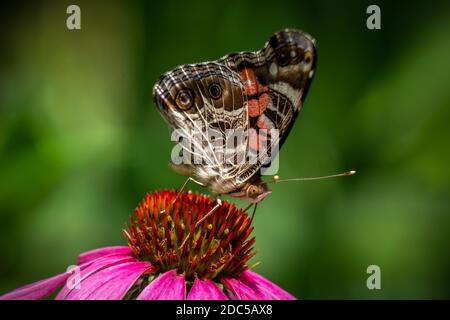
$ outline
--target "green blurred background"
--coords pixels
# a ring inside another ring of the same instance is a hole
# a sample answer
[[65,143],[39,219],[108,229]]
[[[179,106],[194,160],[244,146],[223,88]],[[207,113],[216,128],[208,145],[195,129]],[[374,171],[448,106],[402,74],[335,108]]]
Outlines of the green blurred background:
[[[81,252],[102,246],[126,244],[120,231],[145,193],[156,189],[180,187],[185,179],[168,169],[171,147],[168,128],[153,104],[150,90],[160,74],[180,64],[216,59],[230,52],[260,49],[273,32],[286,27],[302,28],[317,39],[319,57],[316,75],[304,108],[281,153],[279,175],[286,178],[328,174],[351,169],[357,169],[359,174],[351,178],[275,185],[273,194],[259,206],[255,221],[257,271],[300,298],[450,298],[450,147],[450,8],[448,2],[282,1],[228,1],[37,1],[30,3],[2,5],[0,65],[0,293],[63,271]],[[66,9],[69,4],[79,4],[82,14],[82,31],[66,30]],[[381,6],[382,30],[372,31],[366,28],[366,7],[373,2]],[[381,267],[382,290],[368,290],[366,268],[373,263]]]

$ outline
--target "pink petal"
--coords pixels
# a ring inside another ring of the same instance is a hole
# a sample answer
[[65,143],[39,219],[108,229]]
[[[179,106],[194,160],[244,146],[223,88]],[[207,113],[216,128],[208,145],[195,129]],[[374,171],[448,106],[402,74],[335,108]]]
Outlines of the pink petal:
[[80,254],[78,258],[78,264],[80,265],[85,263],[103,256],[112,255],[131,255],[132,251],[129,247],[125,246],[113,246],[109,247],[106,247],[93,250]]
[[57,300],[62,300],[66,299],[69,294],[73,291],[77,291],[82,290],[82,287],[78,288],[84,280],[99,271],[105,268],[120,264],[127,262],[137,261],[136,259],[130,256],[108,256],[89,261],[80,267],[81,269],[79,276],[79,279],[74,279],[77,281],[70,281],[71,286],[66,285],[63,287],[55,298]]
[[[79,263],[80,270],[79,279],[74,278],[70,278],[74,273],[68,272],[30,284],[15,290],[0,297],[0,300],[21,299],[33,300],[37,299],[41,299],[49,295],[59,287],[63,287],[56,297],[56,299],[72,299],[76,298],[87,291],[81,288],[77,289],[78,285],[82,286],[84,282],[87,278],[103,269],[122,264],[126,262],[139,263],[131,254],[132,252],[129,247],[120,247],[108,247],[94,250],[84,253],[79,256]],[[111,297],[112,300],[117,296],[123,295],[119,299],[125,295],[128,289],[120,284],[129,284],[130,287],[139,277],[143,273],[154,269],[149,263],[145,263],[144,271],[140,272],[140,268],[131,268],[134,273],[131,273],[122,278],[118,288]],[[108,298],[107,292],[99,291],[104,296]],[[68,282],[69,278],[71,286],[62,286]],[[125,293],[121,292],[126,289]],[[105,291],[105,287],[101,287]],[[90,290],[87,294],[91,294]]]
[[[50,294],[59,287],[63,286],[63,285],[72,274],[73,273],[64,273],[56,276],[33,283],[17,289],[0,297],[0,299],[42,299]],[[96,271],[103,267],[103,260],[98,261],[94,260],[87,260],[84,264],[80,265],[80,271],[87,269],[86,273],[93,269]],[[115,260],[117,262],[133,259],[135,258],[124,256],[116,257],[112,256],[110,260],[107,261],[109,265],[114,263]],[[64,286],[61,291],[56,298],[59,299],[63,298],[67,294],[70,289],[66,286]],[[94,266],[88,269],[88,267],[94,263],[96,263]]]
[[243,282],[237,278],[222,278],[222,282],[228,290],[228,294],[232,300],[266,300],[270,299],[268,296],[260,292],[257,287],[253,284],[248,284]]
[[252,271],[246,270],[241,276],[252,278],[257,284],[261,291],[264,291],[269,294],[275,299],[280,300],[297,300],[295,297],[272,282],[258,274]]
[[84,279],[80,284],[80,288],[72,290],[66,297],[66,300],[115,300],[122,299],[131,287],[141,275],[152,268],[153,268],[151,264],[147,262],[139,262],[133,261],[119,264],[108,267],[101,270]]
[[36,300],[41,299],[51,294],[55,290],[59,287],[63,285],[70,274],[64,273],[27,285],[22,287],[15,290],[4,295],[0,296],[0,300]]
[[297,299],[273,283],[253,272],[247,270],[238,277],[236,278],[225,278],[221,280],[229,290],[232,299],[247,300],[293,300]]
[[137,298],[137,300],[184,300],[186,296],[186,292],[185,279],[184,275],[178,275],[175,269],[166,272],[160,275],[149,284],[140,294]]
[[187,300],[229,300],[226,296],[217,286],[211,279],[202,280],[195,277],[194,283],[187,297]]

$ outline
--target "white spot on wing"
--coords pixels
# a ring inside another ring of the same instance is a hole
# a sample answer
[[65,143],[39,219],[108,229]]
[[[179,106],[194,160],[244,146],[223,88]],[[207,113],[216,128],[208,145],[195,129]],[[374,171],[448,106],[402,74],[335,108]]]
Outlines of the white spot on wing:
[[302,90],[298,90],[294,89],[291,85],[285,82],[279,82],[271,84],[269,86],[271,89],[280,93],[287,97],[293,104],[296,109],[299,107],[300,100],[302,95]]
[[276,62],[272,62],[269,68],[269,70],[270,74],[274,77],[276,76],[278,72],[278,68],[276,64],[274,63]]

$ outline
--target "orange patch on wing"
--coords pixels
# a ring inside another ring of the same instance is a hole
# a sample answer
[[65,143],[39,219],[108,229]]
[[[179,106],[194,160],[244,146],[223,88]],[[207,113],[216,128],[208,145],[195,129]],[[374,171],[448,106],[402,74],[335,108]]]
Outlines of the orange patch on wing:
[[248,101],[248,116],[251,117],[256,117],[260,115],[263,111],[264,110],[261,110],[259,102],[257,99],[252,99]]
[[270,99],[269,95],[267,93],[269,89],[265,86],[260,85],[253,70],[248,68],[244,68],[240,73],[246,92],[248,97],[254,97],[258,95],[260,97],[256,98],[249,99],[248,104],[248,109],[249,117],[256,117],[262,114],[268,106]]
[[252,99],[248,101],[248,115],[251,117],[257,117],[261,115],[266,109],[270,101],[270,96],[266,93],[264,93],[260,95],[258,99]]

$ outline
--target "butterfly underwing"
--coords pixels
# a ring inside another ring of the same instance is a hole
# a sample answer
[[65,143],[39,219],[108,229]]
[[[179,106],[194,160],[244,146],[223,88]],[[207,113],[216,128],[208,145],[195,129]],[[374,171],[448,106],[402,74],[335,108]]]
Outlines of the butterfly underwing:
[[285,29],[274,34],[260,51],[231,53],[215,61],[182,65],[162,75],[153,88],[153,95],[158,109],[171,128],[173,137],[176,132],[176,141],[181,142],[179,157],[171,160],[171,167],[179,173],[190,177],[217,195],[225,194],[257,203],[267,197],[271,192],[262,178],[262,168],[274,158],[286,139],[302,106],[314,75],[317,58],[314,38],[301,31],[292,29]]

